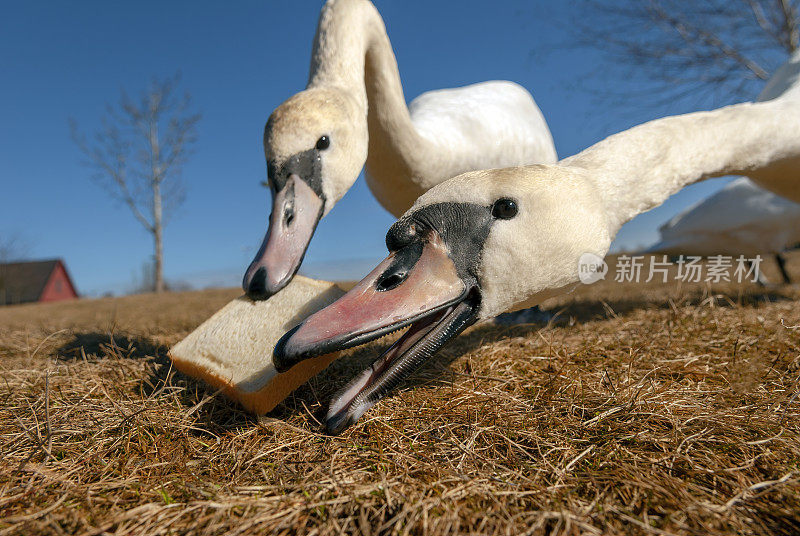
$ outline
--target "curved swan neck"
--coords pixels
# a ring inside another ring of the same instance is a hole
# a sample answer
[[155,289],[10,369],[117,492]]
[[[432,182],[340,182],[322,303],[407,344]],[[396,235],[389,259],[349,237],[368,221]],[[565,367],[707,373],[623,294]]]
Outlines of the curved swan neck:
[[344,88],[360,102],[364,110],[376,119],[375,126],[380,129],[372,135],[400,138],[419,137],[413,125],[406,104],[396,60],[381,17],[372,3],[366,0],[328,0],[321,13],[313,47],[308,87],[321,86],[332,86]]
[[369,41],[368,29],[370,25],[368,3],[362,0],[329,0],[322,8],[313,44],[309,76],[307,87],[337,87],[346,91],[359,103],[365,114],[367,109],[367,100],[364,84],[364,68],[365,56]]
[[609,137],[580,153],[560,162],[564,165],[589,171],[586,179],[593,181],[606,209],[609,231],[613,234],[626,222],[635,216],[660,204],[686,185],[709,178],[727,175],[754,175],[775,163],[794,158],[800,153],[800,105],[797,98],[789,94],[768,102],[738,104],[707,112],[698,112],[655,120]]
[[[354,97],[368,116],[369,146],[367,167],[377,172],[371,174],[382,178],[381,184],[370,183],[373,189],[386,190],[387,197],[396,196],[398,191],[409,190],[411,202],[423,191],[411,192],[408,184],[382,184],[393,178],[401,179],[415,174],[431,149],[413,125],[405,100],[396,60],[382,18],[372,3],[366,0],[329,0],[322,10],[313,47],[308,87],[320,86],[339,87]],[[384,197],[381,191],[375,191],[378,198]]]
[[800,51],[796,51],[773,75],[755,103],[742,103],[706,112],[697,112],[654,120],[609,137],[574,156],[561,161],[562,165],[589,170],[588,180],[593,181],[604,203],[610,232],[615,234],[620,226],[637,215],[658,205],[685,186],[709,178],[727,175],[745,175],[764,185],[770,182],[770,175],[785,175],[795,169],[800,158]]

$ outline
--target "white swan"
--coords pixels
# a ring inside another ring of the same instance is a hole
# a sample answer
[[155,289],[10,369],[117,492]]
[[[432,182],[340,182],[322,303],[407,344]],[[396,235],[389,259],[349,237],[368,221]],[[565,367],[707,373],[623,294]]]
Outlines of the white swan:
[[[579,263],[588,255],[603,258],[620,227],[634,216],[656,206],[688,184],[711,177],[734,174],[762,178],[796,198],[800,196],[800,160],[800,92],[797,85],[788,85],[776,99],[654,120],[612,136],[555,165],[538,165],[465,173],[425,192],[386,235],[390,256],[338,301],[314,314],[282,337],[273,354],[280,371],[307,357],[357,345],[410,324],[408,331],[382,356],[334,398],[328,416],[327,428],[334,433],[349,425],[443,345],[469,325],[502,312],[532,306],[575,287],[579,279]],[[800,51],[792,57],[792,73],[800,60]]]
[[383,22],[376,8],[368,0],[329,0],[322,9],[314,42],[308,88],[290,98],[274,111],[265,126],[264,145],[273,205],[266,237],[244,277],[243,286],[250,297],[263,300],[284,286],[297,271],[319,220],[330,210],[354,183],[366,161],[367,183],[380,203],[398,217],[425,191],[444,180],[470,170],[555,162],[557,157],[547,124],[530,94],[517,84],[505,81],[491,81],[460,88],[426,92],[406,107],[397,65]]
[[683,254],[707,256],[715,255],[744,256],[751,258],[761,254],[773,254],[785,283],[791,282],[780,253],[800,242],[800,204],[785,199],[756,185],[749,179],[744,177],[735,180],[715,194],[701,201],[675,216],[659,228],[660,241],[648,248],[649,252],[676,255]]

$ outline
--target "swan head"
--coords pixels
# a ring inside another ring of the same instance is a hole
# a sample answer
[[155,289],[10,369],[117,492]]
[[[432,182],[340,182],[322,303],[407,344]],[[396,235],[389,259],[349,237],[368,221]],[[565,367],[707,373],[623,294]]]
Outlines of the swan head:
[[366,116],[353,97],[340,90],[328,88],[310,88],[295,95],[280,105],[269,117],[264,130],[264,148],[267,164],[268,183],[272,196],[272,208],[267,232],[259,250],[244,276],[243,289],[252,299],[266,299],[286,285],[298,270],[319,220],[325,215],[354,183],[366,159],[368,142]]
[[313,315],[285,335],[276,346],[273,359],[279,370],[286,370],[302,359],[362,344],[408,325],[408,331],[384,354],[334,398],[328,417],[328,430],[335,433],[344,429],[453,337],[473,323],[507,311],[535,305],[577,283],[580,257],[587,252],[603,257],[612,241],[600,198],[584,171],[560,166],[537,165],[521,168],[470,172],[440,184],[421,196],[410,210],[392,226],[387,235],[389,256],[342,298]]

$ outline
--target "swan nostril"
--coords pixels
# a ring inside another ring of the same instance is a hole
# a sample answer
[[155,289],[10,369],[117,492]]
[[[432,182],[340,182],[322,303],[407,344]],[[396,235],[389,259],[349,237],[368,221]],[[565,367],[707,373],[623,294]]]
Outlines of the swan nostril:
[[397,273],[390,274],[382,278],[376,285],[376,289],[379,291],[387,291],[392,289],[398,286],[405,280],[407,276],[407,272],[401,272]]
[[295,214],[293,209],[289,209],[284,213],[284,218],[285,226],[288,226],[287,227],[291,225],[294,219]]

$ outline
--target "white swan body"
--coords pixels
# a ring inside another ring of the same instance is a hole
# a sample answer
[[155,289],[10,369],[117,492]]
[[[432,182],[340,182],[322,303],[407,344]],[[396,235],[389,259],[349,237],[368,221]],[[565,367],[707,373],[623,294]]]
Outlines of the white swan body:
[[[426,144],[435,151],[437,156],[424,162],[424,166],[395,176],[389,167],[378,163],[376,158],[367,160],[366,180],[378,200],[389,212],[398,217],[404,213],[423,192],[447,179],[468,171],[516,166],[534,163],[555,163],[557,157],[549,129],[541,112],[529,92],[517,84],[509,81],[488,81],[458,88],[435,90],[421,94],[408,105],[410,120],[415,130]],[[383,185],[394,185],[394,192]]]
[[528,91],[516,83],[507,81],[490,81],[453,89],[442,89],[424,93],[413,100],[408,107],[412,123],[421,136],[434,146],[440,146],[441,154],[449,160],[448,168],[431,174],[430,182],[443,182],[442,177],[452,169],[473,170],[506,167],[512,167],[508,162],[535,163],[554,163],[557,159],[552,138],[543,115]]
[[552,138],[539,108],[528,92],[512,82],[494,81],[458,88],[428,92],[406,105],[395,58],[380,14],[368,0],[329,0],[322,9],[313,48],[308,87],[281,104],[271,115],[265,128],[264,146],[274,204],[269,229],[258,254],[246,273],[243,286],[251,297],[262,300],[283,287],[297,271],[317,223],[352,186],[366,162],[367,183],[377,200],[394,215],[401,215],[426,190],[455,175],[471,170],[557,161]]
[[738,178],[715,194],[699,202],[676,216],[660,227],[660,240],[647,250],[669,254],[688,254],[705,256],[716,255],[745,255],[750,257],[765,253],[778,254],[790,247],[800,243],[800,204],[790,201],[760,187],[747,178]]

